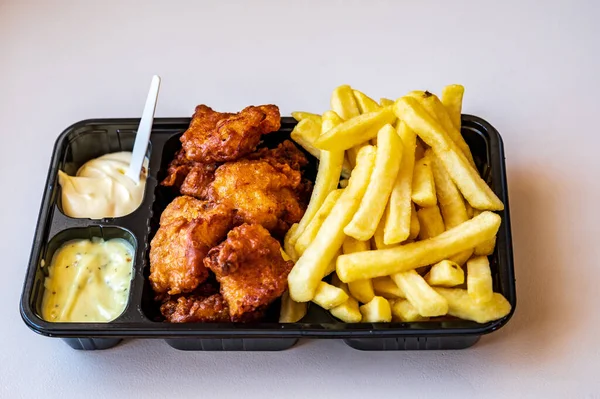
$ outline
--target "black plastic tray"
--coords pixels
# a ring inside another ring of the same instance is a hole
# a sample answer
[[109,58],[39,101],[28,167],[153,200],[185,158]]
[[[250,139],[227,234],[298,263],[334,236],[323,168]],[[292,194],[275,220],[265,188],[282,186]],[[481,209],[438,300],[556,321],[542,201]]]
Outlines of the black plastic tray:
[[[125,338],[161,338],[174,348],[185,350],[280,350],[292,347],[300,337],[342,339],[353,348],[364,350],[459,349],[471,346],[483,335],[501,328],[511,317],[516,305],[516,296],[508,199],[502,141],[497,131],[485,121],[475,116],[463,115],[463,135],[470,146],[479,170],[505,205],[495,251],[490,257],[495,291],[502,293],[512,305],[512,312],[501,320],[483,324],[459,320],[452,320],[406,323],[342,323],[316,305],[310,306],[306,317],[298,323],[278,324],[278,303],[274,305],[264,322],[252,324],[216,323],[173,324],[161,322],[148,279],[149,270],[148,255],[149,243],[156,229],[161,212],[173,196],[171,190],[158,185],[176,150],[180,148],[179,136],[189,126],[190,118],[157,118],[154,122],[149,149],[149,173],[143,202],[137,210],[125,217],[96,220],[69,218],[61,212],[60,187],[57,183],[57,170],[63,170],[72,175],[86,161],[109,152],[132,150],[139,119],[102,119],[81,121],[66,129],[57,139],[49,170],[20,304],[22,318],[31,329],[43,335],[63,338],[72,348],[89,350],[110,348]],[[67,240],[92,236],[109,238],[120,237],[129,240],[135,246],[134,272],[128,305],[123,314],[111,323],[51,323],[39,317],[47,268],[40,267],[44,260],[49,261],[57,248]],[[265,145],[272,146],[288,138],[296,122],[292,118],[283,117],[281,131],[266,136]],[[314,176],[317,164],[313,159],[308,172],[309,177]]]

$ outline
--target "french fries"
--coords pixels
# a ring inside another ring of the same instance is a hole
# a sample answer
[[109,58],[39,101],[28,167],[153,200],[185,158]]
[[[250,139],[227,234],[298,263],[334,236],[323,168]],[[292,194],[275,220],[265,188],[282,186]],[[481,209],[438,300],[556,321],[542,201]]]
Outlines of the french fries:
[[309,119],[313,121],[319,125],[320,126],[322,122],[322,118],[321,115],[316,114],[307,112],[303,112],[299,111],[300,112],[292,112],[291,114],[294,119],[299,122],[305,119]]
[[323,276],[328,264],[334,258],[335,254],[341,246],[345,237],[343,230],[357,209],[366,190],[375,162],[375,148],[371,146],[366,146],[359,153],[356,167],[352,172],[348,185],[336,203],[321,227],[315,239],[296,263],[288,277],[288,283],[291,298],[298,302],[306,302],[312,299],[319,283]]
[[445,88],[441,100],[429,92],[413,92],[395,101],[382,98],[379,103],[360,91],[344,85],[335,89],[331,97],[331,110],[321,115],[303,112],[292,114],[299,121],[292,138],[320,158],[319,170],[307,215],[290,229],[283,242],[284,249],[296,263],[288,277],[288,295],[282,299],[281,320],[299,320],[306,310],[306,302],[311,301],[327,310],[344,323],[409,322],[427,321],[431,317],[450,315],[482,323],[503,317],[510,312],[510,305],[502,295],[493,293],[492,276],[487,256],[494,251],[496,235],[502,222],[500,216],[490,211],[502,210],[504,205],[480,176],[469,148],[461,134],[462,86],[452,85]]
[[414,203],[415,203],[421,207],[431,207],[437,204],[437,200],[434,181],[431,166],[431,161],[429,157],[424,157],[415,162],[413,178],[413,184],[411,197]]
[[481,244],[475,247],[474,251],[474,255],[479,256],[489,256],[493,254],[495,248],[496,242],[496,237],[495,235],[492,239],[488,240]]
[[432,286],[453,287],[464,283],[465,278],[463,269],[456,263],[449,260],[444,260],[432,266],[431,268],[424,278],[427,283]]
[[[364,280],[359,280],[348,284],[348,288],[352,296],[362,303],[367,303],[373,298],[374,294],[373,285],[371,279],[366,279]],[[366,251],[370,250],[369,241],[359,241],[351,237],[346,237],[342,246],[344,254]]]
[[488,259],[486,256],[480,256],[470,259],[467,263],[467,289],[469,296],[474,302],[479,304],[488,302],[492,299],[493,291],[492,279],[490,267]]
[[470,164],[475,168],[475,164],[469,147],[462,136],[459,129],[456,128],[451,119],[446,109],[438,97],[426,91],[427,92],[413,92],[408,95],[416,99],[417,99],[430,116],[437,120],[449,137],[456,145],[467,159]]
[[[328,195],[337,188],[344,160],[344,151],[322,151],[315,183],[308,207],[293,235],[290,236],[289,240],[294,246],[298,239],[318,211]],[[330,130],[338,123],[342,120],[333,113],[324,113],[323,125]]]
[[381,107],[392,106],[394,103],[394,101],[390,99],[386,98],[380,98],[380,103],[379,103]]
[[402,290],[405,294],[407,299],[417,310],[420,315],[426,317],[431,317],[445,315],[448,311],[448,304],[445,298],[432,289],[423,278],[414,269],[406,272],[398,273],[391,275],[392,279]]
[[[397,124],[397,131],[403,143],[400,168],[392,189],[386,211],[385,216],[384,243],[388,245],[397,244],[406,240],[414,233],[414,224],[411,214],[415,212],[411,201],[416,142],[416,135],[404,122],[400,121]],[[416,213],[414,216],[416,222]],[[416,238],[417,232],[413,238]]]
[[420,224],[417,213],[416,207],[415,207],[414,203],[411,203],[410,225],[409,235],[408,240],[415,240],[418,236],[420,232]]
[[437,197],[439,205],[443,218],[446,230],[452,228],[460,224],[469,219],[463,198],[458,189],[444,168],[441,162],[432,154],[432,160],[431,165],[435,184]]
[[370,280],[372,283],[375,295],[383,297],[387,299],[391,299],[406,298],[404,291],[393,281],[391,277],[387,276],[383,277],[380,277]]
[[343,151],[365,142],[375,137],[379,129],[387,124],[391,124],[395,121],[396,117],[391,107],[385,107],[377,111],[365,113],[348,120],[324,133],[314,143],[316,147],[322,150],[335,151]]
[[472,167],[455,143],[451,140],[437,121],[427,113],[415,99],[410,97],[404,97],[395,102],[394,109],[399,118],[405,121],[409,127],[415,131],[433,150],[435,154],[442,162],[449,174],[464,196],[474,208],[484,210],[504,210],[504,205],[479,175],[476,169]]
[[448,314],[466,320],[471,320],[480,323],[485,323],[503,318],[509,314],[511,310],[511,305],[500,293],[493,293],[492,299],[488,303],[482,304],[476,303],[469,295],[467,290],[455,288],[447,288],[435,287],[434,290],[446,299],[448,303]]
[[372,323],[381,322],[390,322],[392,318],[391,309],[389,302],[384,297],[375,296],[371,301],[364,305],[360,306],[360,311],[362,315],[362,322],[368,322]]
[[350,297],[347,301],[340,305],[336,307],[330,309],[330,313],[335,317],[346,323],[357,323],[362,321],[362,315],[360,311],[358,302],[354,297]]
[[371,241],[372,241],[372,246],[376,249],[380,250],[381,249],[386,249],[394,247],[396,245],[389,245],[385,244],[384,239],[384,220],[382,219],[378,225],[374,234]]
[[445,107],[452,122],[455,128],[460,131],[461,126],[462,103],[464,92],[464,88],[462,85],[455,84],[449,85],[443,88],[441,98],[441,102]]
[[429,318],[424,317],[419,314],[417,310],[408,300],[404,299],[399,299],[397,300],[390,300],[390,302],[393,319],[397,319],[402,322],[408,322],[425,321]]
[[425,240],[398,246],[390,249],[363,252],[338,256],[336,271],[342,281],[347,282],[363,279],[384,276],[411,270],[436,263],[448,257],[474,247],[494,236],[500,227],[501,219],[497,214],[487,211],[435,237]]
[[301,119],[297,125],[294,128],[290,134],[291,139],[302,147],[308,152],[319,160],[321,156],[321,150],[315,147],[314,143],[321,134],[322,125],[319,116],[319,121],[317,121],[313,118],[309,118]]
[[380,109],[381,107],[377,102],[363,93],[357,90],[352,90],[359,109],[360,113],[364,113],[376,111]]
[[330,104],[332,110],[336,112],[343,120],[349,120],[359,115],[360,112],[351,87],[347,85],[343,85],[338,87],[333,91]]
[[299,225],[298,223],[294,223],[290,228],[286,234],[284,238],[284,250],[285,252],[294,262],[297,261],[298,257],[296,253],[294,248],[294,244],[291,241],[291,237],[293,237],[297,230]]
[[299,321],[306,315],[307,311],[307,303],[301,303],[293,301],[289,296],[289,294],[287,291],[282,295],[279,323],[295,323]]
[[301,256],[309,245],[310,245],[315,238],[324,221],[331,211],[336,202],[340,197],[343,192],[343,189],[337,189],[329,193],[319,209],[306,228],[299,237],[295,245],[295,252],[297,256]]
[[420,228],[419,237],[422,240],[440,235],[446,230],[444,224],[438,205],[433,206],[419,209],[417,212],[417,216],[419,221]]
[[402,152],[402,142],[396,131],[392,126],[388,124],[381,128],[377,136],[378,142],[375,166],[368,186],[365,194],[357,211],[354,215],[351,221],[344,229],[345,234],[361,241],[369,240],[373,236],[378,225],[382,217],[399,170]]
[[315,293],[314,298],[311,300],[315,303],[325,309],[330,309],[338,306],[342,304],[347,301],[349,297],[344,290],[334,286],[321,281],[318,286]]

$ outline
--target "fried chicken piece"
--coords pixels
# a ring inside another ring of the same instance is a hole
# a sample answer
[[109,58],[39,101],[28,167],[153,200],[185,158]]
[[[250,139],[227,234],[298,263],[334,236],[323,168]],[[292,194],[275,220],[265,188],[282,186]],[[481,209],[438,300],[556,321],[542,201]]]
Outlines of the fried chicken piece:
[[253,153],[250,154],[247,158],[252,160],[261,159],[267,160],[268,162],[276,164],[286,164],[295,170],[299,170],[308,164],[308,161],[303,152],[298,149],[298,147],[289,140],[285,140],[275,148],[268,148],[264,147],[259,149]]
[[183,183],[186,177],[194,165],[194,163],[186,158],[184,149],[180,149],[175,155],[174,159],[170,163],[167,172],[167,176],[160,184],[164,186],[173,186],[179,188]]
[[192,291],[208,277],[208,271],[203,264],[203,260],[210,249],[224,239],[227,232],[232,225],[233,210],[225,204],[216,204],[198,200],[191,197],[183,196],[177,198],[169,204],[161,216],[160,227],[151,242],[150,255],[150,280],[155,293],[173,295]]
[[221,294],[227,302],[232,322],[244,320],[247,314],[256,312],[265,311],[269,304],[281,296],[287,287],[287,277],[293,266],[293,262],[284,260],[282,256],[279,242],[272,237],[266,229],[259,225],[244,224],[231,230],[227,235],[227,239],[217,246],[210,250],[204,261],[205,266],[214,272],[218,281],[221,285]]
[[208,197],[208,189],[214,178],[214,174],[217,166],[213,164],[206,164],[196,163],[191,169],[185,178],[180,188],[181,194],[196,197],[194,198],[204,199]]
[[230,322],[229,309],[226,302],[220,294],[215,294],[207,297],[202,297],[194,295],[180,297],[175,300],[169,300],[162,304],[160,310],[162,314],[168,322],[175,323],[208,322]]
[[187,158],[192,161],[200,162],[208,164],[218,162],[224,162],[236,160],[254,151],[259,143],[261,135],[280,130],[280,116],[278,107],[274,105],[248,106],[237,114],[215,112],[207,105],[198,105],[196,109],[189,127],[180,139]]
[[300,196],[304,189],[300,171],[292,169],[288,164],[270,163],[266,160],[252,160],[244,159],[222,165],[215,171],[215,178],[208,190],[208,198],[212,201],[225,203],[235,209],[234,224],[248,223],[261,225],[278,237],[283,236],[292,224],[300,221],[307,207]]

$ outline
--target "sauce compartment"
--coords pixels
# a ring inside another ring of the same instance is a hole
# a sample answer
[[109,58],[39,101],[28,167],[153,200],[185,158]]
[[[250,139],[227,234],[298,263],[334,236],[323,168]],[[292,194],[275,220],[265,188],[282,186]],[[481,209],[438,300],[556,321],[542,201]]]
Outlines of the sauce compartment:
[[[59,152],[61,156],[58,160],[58,169],[56,173],[60,170],[70,176],[74,176],[82,165],[89,161],[107,154],[125,151],[132,151],[135,139],[136,130],[128,128],[122,128],[115,126],[95,126],[92,124],[88,124],[72,129],[68,129],[67,133],[59,138],[55,152]],[[54,182],[57,188],[54,200],[59,211],[66,217],[71,217],[66,215],[63,209],[62,198],[62,188],[58,183],[58,177]],[[125,217],[137,211],[144,202],[149,189],[147,180],[144,190],[143,198],[140,204],[134,211],[120,217]],[[146,157],[150,162],[152,151],[152,142],[149,142]],[[148,180],[150,180],[150,174],[148,170]],[[76,218],[79,219],[90,219],[88,218]],[[112,218],[102,218],[105,219],[114,219]]]
[[[30,307],[34,312],[35,316],[45,323],[58,324],[44,319],[42,315],[42,306],[45,290],[45,280],[49,275],[49,267],[55,254],[64,244],[74,240],[90,240],[100,238],[106,241],[113,239],[122,239],[131,245],[133,250],[132,255],[133,259],[132,263],[130,284],[127,303],[121,314],[111,321],[105,322],[98,321],[95,323],[113,323],[118,321],[121,316],[125,313],[131,304],[136,265],[135,253],[137,252],[137,240],[131,232],[122,228],[113,226],[101,226],[99,225],[82,228],[74,228],[65,230],[57,234],[49,241],[38,262],[38,267],[36,271],[32,294],[30,298]],[[77,322],[67,322],[70,324]]]

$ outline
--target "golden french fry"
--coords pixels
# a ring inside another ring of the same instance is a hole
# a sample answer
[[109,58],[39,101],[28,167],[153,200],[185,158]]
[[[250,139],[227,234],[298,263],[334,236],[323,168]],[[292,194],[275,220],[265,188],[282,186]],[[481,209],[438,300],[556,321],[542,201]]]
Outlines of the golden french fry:
[[349,297],[342,289],[321,281],[318,286],[312,301],[323,308],[327,310],[333,308],[342,304],[347,301]]
[[394,100],[393,100],[386,98],[380,98],[380,106],[383,107],[390,106],[394,104]]
[[417,211],[417,215],[419,220],[420,228],[419,239],[423,240],[440,235],[446,230],[444,224],[440,210],[438,206],[435,205],[427,208],[422,208]]
[[[322,151],[314,187],[311,196],[309,204],[294,234],[290,236],[290,241],[294,246],[297,241],[317,212],[331,191],[337,189],[344,160],[344,151]],[[330,129],[342,120],[333,112],[329,111],[324,113],[323,118],[323,124],[322,128],[326,128]]]
[[367,187],[374,166],[376,151],[373,146],[366,146],[359,153],[356,167],[352,172],[348,185],[324,222],[315,239],[296,263],[288,277],[288,282],[291,298],[299,302],[306,302],[313,298],[315,291],[327,268],[337,252],[341,247],[345,237],[343,230],[358,207]]
[[373,236],[382,217],[399,170],[402,153],[402,143],[400,138],[396,131],[392,126],[388,124],[381,128],[378,134],[378,142],[376,160],[375,166],[368,186],[365,194],[357,211],[354,215],[351,221],[344,229],[344,233],[361,241],[369,240]]
[[415,240],[418,236],[420,232],[420,223],[417,215],[417,211],[415,206],[414,203],[411,203],[410,225],[410,228],[408,240]]
[[490,301],[493,295],[493,285],[490,266],[487,256],[478,256],[470,259],[467,263],[467,290],[470,297],[475,303],[484,303]]
[[377,102],[363,93],[357,90],[353,90],[354,96],[359,108],[360,113],[364,113],[376,111],[380,109],[381,107]]
[[456,145],[448,136],[435,118],[431,117],[415,99],[410,97],[403,97],[395,103],[394,109],[399,118],[405,121],[409,127],[415,131],[433,150],[435,154],[441,161],[451,177],[469,203],[475,208],[485,210],[502,210],[504,205],[479,175],[476,169],[471,166],[467,159]]
[[489,256],[493,254],[496,244],[496,237],[495,235],[492,239],[488,240],[481,244],[475,247],[474,251],[474,255],[479,256]]
[[402,141],[403,145],[400,167],[391,193],[385,215],[384,243],[388,245],[400,243],[408,239],[411,234],[412,192],[412,185],[416,143],[416,135],[404,122],[400,121],[397,124],[397,131]]
[[324,276],[325,277],[335,272],[336,268],[337,257],[342,254],[342,250],[338,250],[334,256],[334,257],[328,265],[325,271]]
[[429,318],[424,317],[419,314],[417,310],[408,300],[404,299],[400,299],[396,300],[390,300],[392,314],[393,318],[403,322],[410,322],[425,321]]
[[286,261],[291,260],[293,261],[291,257],[286,253],[284,249],[280,247],[280,252],[282,256],[282,258]]
[[381,322],[391,322],[392,317],[390,304],[387,299],[379,296],[375,296],[371,301],[364,305],[360,306],[360,311],[362,315],[362,322],[368,322],[372,323]]
[[340,125],[344,121],[335,111],[329,110],[324,112],[322,116],[322,120],[321,129],[320,135],[324,134],[336,126]]
[[402,289],[388,276],[384,277],[378,277],[369,281],[372,281],[373,288],[376,295],[389,299],[407,298]]
[[298,257],[296,253],[294,248],[294,244],[290,241],[292,236],[296,233],[297,230],[299,225],[298,223],[294,223],[289,229],[284,238],[284,250],[285,252],[294,262],[297,261]]
[[356,164],[356,159],[357,155],[361,148],[368,144],[368,143],[365,142],[348,149],[346,152],[349,162],[350,168],[354,168]]
[[331,309],[330,308],[330,313],[335,317],[346,323],[357,323],[362,321],[362,315],[360,311],[358,301],[354,298],[350,297],[347,301],[340,305]]
[[425,240],[398,246],[390,249],[362,252],[338,256],[336,271],[341,280],[345,282],[390,275],[394,273],[402,272],[433,264],[466,250],[471,249],[494,236],[500,227],[501,219],[499,215],[487,211],[435,237]]
[[467,290],[455,288],[444,288],[436,287],[435,290],[447,300],[449,307],[448,314],[465,320],[471,320],[480,323],[485,323],[503,318],[511,312],[511,304],[499,293],[493,293],[492,299],[488,302],[483,304],[476,303],[469,295]]
[[322,119],[321,115],[316,114],[307,112],[298,111],[296,112],[292,112],[291,114],[294,119],[299,122],[305,119],[309,119],[312,120],[319,125],[321,125],[322,121]]
[[355,298],[362,303],[368,303],[375,295],[373,285],[370,279],[365,280],[359,280],[349,283],[348,282],[348,286],[351,296]]
[[307,311],[307,303],[301,303],[293,301],[289,296],[288,290],[282,296],[280,312],[279,323],[295,323],[299,321],[306,315]]
[[469,147],[462,136],[460,129],[457,129],[453,123],[446,109],[438,97],[433,94],[426,91],[427,92],[413,92],[408,95],[418,100],[425,110],[431,117],[437,120],[448,136],[457,146],[473,167],[476,167]]
[[448,304],[445,298],[432,289],[423,278],[414,269],[406,272],[392,274],[391,278],[402,290],[405,294],[407,299],[417,310],[420,315],[426,317],[433,317],[447,314],[448,310]]
[[437,198],[446,230],[458,225],[469,219],[467,214],[464,200],[458,189],[450,177],[439,159],[432,153],[431,164],[436,190]]
[[346,188],[348,184],[348,179],[341,179],[339,182],[339,186],[342,188]]
[[461,266],[461,267],[470,259],[473,254],[473,248],[470,248],[470,249],[463,251],[448,258],[448,260],[449,260]]
[[[373,298],[374,294],[372,282],[369,278],[365,280],[359,280],[348,284],[348,288],[352,296],[362,303],[367,303]],[[359,241],[351,237],[346,237],[342,245],[343,253],[349,254],[357,252],[368,251],[370,248],[368,241]]]
[[343,290],[346,294],[350,295],[350,290],[349,292],[348,284],[341,281],[335,272],[334,274],[333,272],[331,279],[331,285],[332,285]]
[[361,241],[357,240],[352,237],[345,237],[342,247],[344,253],[346,254],[359,252],[366,251],[370,250],[370,246],[368,241]]
[[331,98],[331,103],[330,103],[332,110],[336,112],[342,119],[347,120],[351,119],[359,115],[360,113],[352,88],[348,85],[342,85],[333,90]]
[[464,92],[464,86],[456,84],[452,84],[447,86],[443,88],[441,98],[441,102],[445,107],[452,122],[454,127],[460,131],[461,127],[461,122],[462,104]]
[[350,119],[322,134],[314,143],[316,147],[322,150],[336,151],[343,151],[368,141],[376,136],[379,129],[385,125],[393,123],[396,117],[391,107],[387,107],[373,112],[369,112]]
[[[478,256],[487,256],[491,255],[494,251],[496,244],[496,237],[495,235],[492,239],[488,240],[481,244],[475,247],[473,253]],[[474,216],[475,216],[479,215],[482,211],[476,209],[476,210],[473,211]]]
[[303,232],[298,238],[294,247],[297,256],[301,256],[315,238],[323,223],[340,197],[343,192],[343,189],[337,189],[329,193],[319,209]]
[[437,200],[431,165],[431,160],[426,156],[415,162],[412,191],[411,197],[414,202],[421,207],[431,207],[437,204]]
[[468,218],[470,219],[471,218],[474,216],[474,210],[471,206],[467,201],[464,201],[465,206]]
[[427,283],[432,286],[453,287],[464,283],[465,278],[463,269],[456,263],[448,260],[444,260],[432,266],[429,272],[425,276],[424,278]]
[[290,134],[291,139],[316,158],[320,159],[321,154],[321,150],[315,147],[314,143],[318,138],[321,135],[322,125],[311,118],[307,118],[299,121]]
[[384,240],[385,228],[385,224],[384,226],[385,221],[383,218],[378,225],[374,234],[371,241],[372,241],[372,246],[376,249],[386,249],[394,247],[398,245],[389,245],[385,244]]

